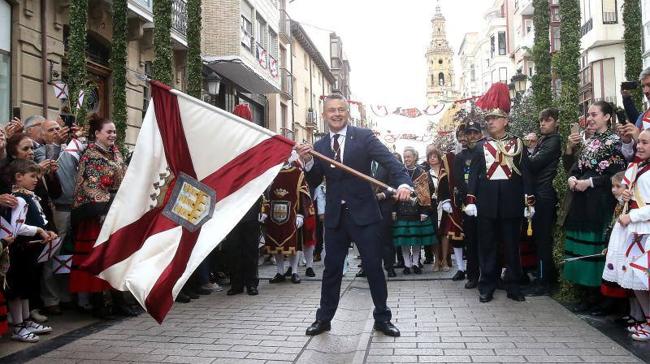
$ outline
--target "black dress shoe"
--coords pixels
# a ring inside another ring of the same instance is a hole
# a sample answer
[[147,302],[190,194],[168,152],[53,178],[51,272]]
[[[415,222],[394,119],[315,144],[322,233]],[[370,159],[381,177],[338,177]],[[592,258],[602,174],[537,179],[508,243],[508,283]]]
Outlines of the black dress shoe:
[[277,273],[274,278],[270,279],[269,282],[269,283],[274,284],[272,283],[277,283],[284,282],[285,280],[285,276],[281,274]]
[[287,271],[285,272],[284,277],[291,277],[293,273],[292,268],[293,267],[289,267]]
[[387,270],[387,276],[392,278],[397,276],[395,270],[392,268],[391,268]]
[[331,329],[331,323],[328,321],[317,320],[308,327],[306,331],[306,335],[309,336],[313,336],[318,335],[326,331],[330,331]]
[[301,279],[299,275],[297,273],[293,273],[291,277],[291,279],[292,283],[296,284],[301,283]]
[[479,297],[479,301],[482,303],[487,303],[493,300],[493,293],[489,292],[491,293],[480,293]]
[[465,275],[466,276],[464,271],[458,270],[454,276],[452,277],[452,281],[461,281],[465,279]]
[[232,288],[228,290],[226,294],[229,296],[235,295],[243,293],[243,288],[235,289],[237,288]]
[[520,302],[524,302],[525,301],[525,297],[523,294],[519,293],[514,293],[508,292],[507,295],[508,298],[514,301]]
[[410,275],[411,273],[411,272],[410,268],[406,267],[403,270],[403,274],[406,275]]
[[315,277],[316,275],[313,269],[314,268],[308,267],[306,270],[306,271],[305,275],[309,277]]
[[190,297],[186,294],[181,291],[177,296],[175,300],[176,302],[183,303],[187,303],[191,301]]
[[413,267],[413,272],[417,275],[423,274],[422,273],[422,269],[418,266],[417,265]]
[[366,277],[366,274],[364,270],[362,268],[356,275],[356,277]]
[[259,294],[258,290],[256,286],[251,286],[247,287],[247,294],[253,296],[257,295]]
[[374,329],[381,332],[385,335],[387,336],[398,337],[400,336],[400,332],[398,328],[393,325],[390,321],[381,322],[377,321],[375,321],[374,325]]
[[478,280],[474,279],[471,279],[467,281],[464,287],[466,289],[473,289],[477,287],[478,285]]

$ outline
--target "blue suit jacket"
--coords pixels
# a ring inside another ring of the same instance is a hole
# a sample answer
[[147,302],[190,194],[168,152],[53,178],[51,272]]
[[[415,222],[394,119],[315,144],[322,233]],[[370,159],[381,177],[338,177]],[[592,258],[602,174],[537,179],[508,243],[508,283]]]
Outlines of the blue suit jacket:
[[[314,158],[314,165],[307,174],[307,179],[310,185],[315,186],[319,185],[325,176],[327,180],[326,207],[324,224],[328,228],[335,229],[339,225],[342,208],[341,201],[345,201],[350,212],[354,223],[361,226],[373,224],[381,221],[381,214],[371,184],[331,166],[323,161]],[[356,127],[348,125],[345,142],[343,160],[344,164],[366,175],[371,175],[371,161],[375,161],[388,170],[391,180],[396,187],[403,184],[412,185],[405,168],[375,136],[371,130]],[[314,144],[314,150],[333,159],[334,153],[331,148],[331,139],[329,134]]]

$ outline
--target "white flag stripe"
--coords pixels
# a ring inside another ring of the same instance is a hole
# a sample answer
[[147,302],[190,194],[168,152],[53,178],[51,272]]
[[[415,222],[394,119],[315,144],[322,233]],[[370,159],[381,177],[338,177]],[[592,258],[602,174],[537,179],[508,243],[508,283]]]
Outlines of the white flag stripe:
[[[149,210],[150,200],[149,194],[153,191],[153,184],[159,181],[158,172],[166,171],[167,163],[161,137],[155,118],[154,105],[155,100],[151,100],[138,136],[134,153],[124,178],[103,225],[102,229],[95,246],[107,241],[111,234],[141,218]],[[154,174],[148,171],[159,171]]]
[[173,290],[174,298],[176,296],[192,273],[211,252],[227,235],[234,227],[238,223],[240,219],[260,197],[266,189],[272,182],[279,171],[282,167],[282,163],[268,170],[263,174],[248,183],[241,188],[224,199],[217,202],[215,210],[211,219],[203,225],[196,244],[192,252],[185,271],[183,275],[175,285]]
[[[258,133],[252,128],[255,124],[247,121],[233,122],[235,115],[229,114],[225,115],[221,112],[215,112],[214,110],[205,108],[190,99],[179,97],[178,101],[181,118],[185,135],[188,145],[191,157],[198,180],[201,180],[218,170],[234,158],[271,137],[268,133]],[[214,145],[217,137],[219,146]],[[219,136],[229,136],[226,138],[219,138]],[[216,195],[219,199],[219,190]],[[218,153],[214,152],[218,149]]]
[[164,270],[171,262],[178,247],[182,233],[182,227],[178,226],[174,228],[151,236],[147,239],[141,249],[123,261],[112,266],[101,273],[99,277],[105,279],[114,287],[125,291],[128,289],[143,307],[145,307],[146,298]]

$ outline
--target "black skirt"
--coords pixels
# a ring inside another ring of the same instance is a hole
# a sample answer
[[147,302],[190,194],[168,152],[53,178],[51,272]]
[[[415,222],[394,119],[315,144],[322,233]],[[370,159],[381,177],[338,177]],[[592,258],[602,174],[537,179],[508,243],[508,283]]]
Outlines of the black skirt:
[[7,275],[7,286],[5,294],[7,300],[18,299],[27,299],[31,297],[37,297],[40,291],[40,282],[41,264],[36,262],[43,248],[43,244],[33,243],[28,243],[28,241],[38,239],[38,237],[18,237],[14,243],[9,247],[10,251],[10,266]]

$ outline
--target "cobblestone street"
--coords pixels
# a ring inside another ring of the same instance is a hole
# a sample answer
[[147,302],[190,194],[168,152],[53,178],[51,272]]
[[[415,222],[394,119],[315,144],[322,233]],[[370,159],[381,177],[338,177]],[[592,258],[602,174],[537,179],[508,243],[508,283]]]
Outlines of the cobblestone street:
[[[450,281],[450,273],[433,273],[427,265],[423,275],[405,277],[399,273],[397,278],[389,281],[389,300],[396,324],[403,334],[399,339],[372,332],[372,303],[366,281],[355,277],[356,267],[346,274],[340,308],[332,324],[332,332],[311,338],[304,335],[305,328],[313,321],[319,298],[320,282],[316,279],[304,279],[298,286],[289,282],[270,286],[267,279],[261,280],[259,296],[240,295],[229,297],[224,292],[214,293],[187,304],[177,304],[162,326],[146,315],[102,326],[87,335],[71,340],[64,345],[34,354],[37,348],[22,344],[32,350],[0,361],[43,363],[154,362],[183,363],[267,363],[292,362],[296,363],[461,362],[572,362],[634,363],[639,359],[549,297],[529,298],[525,303],[516,303],[506,299],[504,292],[498,291],[494,301],[488,304],[479,304],[476,292],[462,289],[462,283]],[[261,277],[268,278],[274,274],[275,266],[261,266]],[[351,265],[356,266],[358,261],[350,258]],[[323,265],[317,264],[318,277]]]

